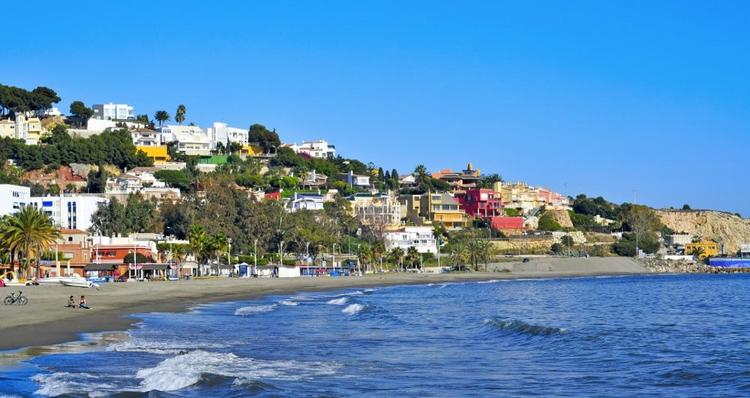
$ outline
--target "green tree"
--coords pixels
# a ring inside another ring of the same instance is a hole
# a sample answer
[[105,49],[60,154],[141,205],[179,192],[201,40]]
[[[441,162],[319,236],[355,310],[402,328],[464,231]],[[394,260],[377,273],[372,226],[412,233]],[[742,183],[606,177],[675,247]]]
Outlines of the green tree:
[[78,127],[83,127],[84,123],[88,121],[92,117],[94,113],[93,109],[86,107],[82,101],[73,101],[70,106],[70,113],[75,117],[76,123]]
[[185,120],[186,110],[186,109],[185,105],[181,104],[180,104],[177,109],[175,115],[175,120],[178,124],[182,125]]
[[562,229],[560,225],[552,216],[546,213],[539,218],[538,225],[538,230],[543,231],[558,231]]
[[160,127],[162,127],[164,123],[165,122],[169,120],[170,120],[170,115],[167,111],[161,110],[154,112],[154,119],[158,122]]
[[86,193],[101,193],[105,192],[106,185],[107,181],[107,174],[105,169],[103,163],[99,163],[97,171],[90,171],[87,177]]
[[162,181],[171,187],[178,188],[183,192],[187,192],[192,190],[194,181],[192,176],[188,172],[187,170],[159,170],[154,175],[155,178]]
[[278,135],[275,131],[270,131],[264,126],[260,124],[254,124],[249,127],[248,136],[248,142],[255,143],[261,147],[265,153],[270,153],[280,146],[281,142]]

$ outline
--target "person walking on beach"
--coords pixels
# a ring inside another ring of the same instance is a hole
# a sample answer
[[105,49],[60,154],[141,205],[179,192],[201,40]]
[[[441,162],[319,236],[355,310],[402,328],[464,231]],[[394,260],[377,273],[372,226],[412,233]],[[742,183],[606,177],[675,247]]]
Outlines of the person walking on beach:
[[79,304],[79,308],[86,309],[90,309],[86,302],[85,296],[81,295],[80,297]]
[[68,301],[66,305],[67,308],[76,308],[76,304],[74,298],[75,297],[71,295],[68,300]]

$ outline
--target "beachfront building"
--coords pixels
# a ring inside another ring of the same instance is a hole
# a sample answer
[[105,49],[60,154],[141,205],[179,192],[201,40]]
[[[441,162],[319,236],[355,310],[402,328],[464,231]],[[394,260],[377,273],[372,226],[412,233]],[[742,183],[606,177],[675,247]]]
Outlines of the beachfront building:
[[685,244],[685,248],[684,255],[696,255],[697,253],[699,259],[702,260],[708,257],[713,257],[719,255],[719,247],[718,243],[712,241],[706,240],[700,240],[702,241],[692,242]]
[[100,205],[106,204],[108,201],[105,197],[97,194],[62,194],[58,196],[30,197],[26,205],[34,206],[41,210],[52,218],[54,224],[62,228],[73,229],[88,230],[92,225],[92,216],[98,210]]
[[675,248],[682,247],[688,244],[692,243],[693,235],[689,234],[671,234],[666,236],[665,237],[665,243],[667,246],[671,246]]
[[396,248],[400,248],[405,254],[411,246],[416,249],[418,253],[428,253],[437,254],[437,241],[434,235],[432,226],[408,226],[394,231],[389,231],[384,233],[384,245],[386,251],[390,251]]
[[0,216],[12,214],[23,208],[30,200],[31,196],[29,187],[9,184],[0,184]]
[[466,190],[476,188],[480,178],[481,178],[481,174],[480,170],[476,170],[470,162],[466,169],[459,172],[455,172],[450,169],[444,169],[438,172],[431,174],[433,178],[440,180],[446,183],[450,186],[453,193],[460,194],[465,192]]
[[211,142],[211,149],[215,150],[220,142],[225,148],[231,143],[237,143],[242,146],[248,144],[248,130],[246,129],[231,127],[226,123],[218,122],[213,122],[212,127],[206,128],[206,134],[209,138]]
[[350,202],[352,215],[357,218],[366,226],[391,228],[400,226],[402,217],[401,206],[395,195],[390,192],[384,193],[371,193],[357,193],[347,198]]
[[456,198],[447,192],[445,193],[429,193],[422,195],[420,207],[421,214],[420,215],[434,224],[439,223],[443,224],[446,228],[451,229],[463,228],[469,226],[471,222],[470,220],[461,208],[460,204]]
[[299,193],[295,192],[294,197],[290,201],[287,207],[290,212],[296,212],[302,210],[319,211],[324,209],[325,200],[324,196],[320,194],[306,193]]
[[135,120],[134,108],[130,105],[124,104],[107,103],[105,104],[94,104],[92,107],[94,113],[92,118],[99,120]]

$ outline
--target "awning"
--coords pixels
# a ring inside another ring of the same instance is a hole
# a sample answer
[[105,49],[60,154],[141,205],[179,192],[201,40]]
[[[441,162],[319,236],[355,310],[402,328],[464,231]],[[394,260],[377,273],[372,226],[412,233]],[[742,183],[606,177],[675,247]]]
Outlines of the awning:
[[147,263],[145,264],[129,264],[129,269],[132,270],[136,270],[134,269],[141,270],[166,270],[171,268],[170,264],[152,263]]
[[95,263],[93,264],[89,264],[85,265],[85,271],[111,271],[115,270],[118,266],[111,264],[101,264]]

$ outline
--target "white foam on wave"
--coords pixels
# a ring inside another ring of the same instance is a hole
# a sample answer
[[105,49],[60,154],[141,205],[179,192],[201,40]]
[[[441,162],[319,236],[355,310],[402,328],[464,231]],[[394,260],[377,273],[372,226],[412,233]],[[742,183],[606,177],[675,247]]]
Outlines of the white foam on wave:
[[140,352],[164,355],[171,355],[183,353],[194,350],[197,344],[198,345],[202,348],[225,348],[226,344],[200,342],[199,344],[194,341],[187,342],[171,341],[157,341],[134,338],[132,339],[112,344],[106,348],[106,351],[119,352]]
[[299,303],[295,301],[289,300],[283,300],[278,303],[285,306],[295,306],[299,305]]
[[102,381],[99,376],[91,374],[83,373],[55,372],[50,374],[38,374],[32,377],[33,381],[39,384],[39,389],[34,393],[38,395],[52,396],[86,394],[92,391],[103,392],[116,392],[116,386],[112,384]]
[[268,305],[256,305],[243,307],[239,308],[235,311],[234,315],[241,316],[254,315],[252,314],[264,313],[272,311],[276,308],[276,304],[270,304]]
[[364,292],[366,293],[370,293],[375,291],[378,289],[372,288],[367,288],[369,289],[365,289]]
[[342,310],[342,312],[348,315],[354,315],[359,313],[365,309],[366,308],[363,304],[355,303],[349,305]]
[[334,305],[342,305],[346,304],[349,300],[349,297],[339,297],[341,298],[332,299],[328,301],[327,300],[327,304]]
[[250,358],[243,358],[231,353],[221,353],[198,350],[184,355],[179,355],[165,360],[154,367],[141,369],[137,372],[136,377],[141,379],[141,390],[145,392],[150,391],[176,391],[198,383],[204,374],[209,374],[236,378],[235,383],[239,383],[261,379],[292,380],[298,380],[335,374],[340,366],[334,363],[326,363],[318,362],[306,363],[288,360],[257,360]]

